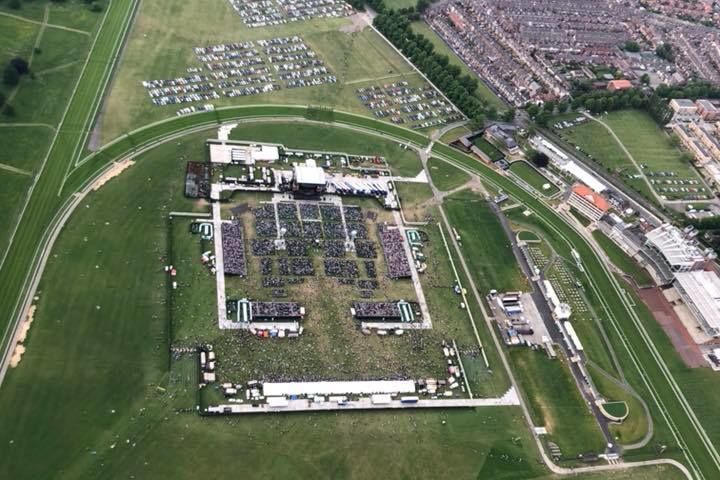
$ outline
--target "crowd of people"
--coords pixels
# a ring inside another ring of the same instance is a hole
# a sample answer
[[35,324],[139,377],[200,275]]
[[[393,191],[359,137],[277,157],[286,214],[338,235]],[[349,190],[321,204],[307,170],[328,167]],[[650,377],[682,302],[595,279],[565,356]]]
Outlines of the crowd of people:
[[391,320],[398,320],[402,317],[397,303],[393,302],[354,302],[353,307],[356,318]]
[[221,227],[222,239],[223,265],[225,275],[236,275],[245,276],[247,273],[247,265],[245,256],[243,232],[242,226],[236,221],[228,223],[223,223]]
[[254,320],[259,319],[297,319],[301,318],[301,307],[299,303],[293,302],[252,302],[252,315]]
[[325,276],[332,277],[353,279],[359,277],[359,269],[356,262],[353,260],[330,258],[324,260]]
[[381,225],[378,229],[378,233],[383,250],[386,263],[388,276],[394,279],[411,277],[411,269],[405,249],[403,236],[399,229],[386,227]]
[[313,264],[311,259],[306,257],[295,258],[285,257],[278,258],[279,271],[280,275],[289,276],[313,276],[315,273]]
[[376,258],[377,254],[376,250],[375,243],[370,241],[357,240],[359,241],[355,241],[355,252],[357,257],[362,258],[372,259]]

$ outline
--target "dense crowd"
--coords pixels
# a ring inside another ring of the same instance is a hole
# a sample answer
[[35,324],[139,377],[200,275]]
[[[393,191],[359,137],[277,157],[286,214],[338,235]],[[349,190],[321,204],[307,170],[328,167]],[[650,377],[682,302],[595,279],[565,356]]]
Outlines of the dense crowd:
[[275,248],[274,241],[270,239],[264,238],[259,238],[257,239],[252,239],[251,244],[251,248],[253,256],[268,256],[274,254]]
[[411,276],[411,269],[405,249],[403,235],[398,229],[391,229],[381,225],[378,230],[378,234],[380,238],[380,242],[383,249],[385,259],[387,266],[387,272],[389,277],[394,279],[401,278],[406,278]]
[[355,311],[355,316],[359,318],[386,319],[400,319],[401,317],[400,310],[396,302],[353,302],[353,308]]
[[325,275],[329,277],[348,278],[355,278],[359,277],[359,270],[356,262],[352,260],[344,260],[332,258],[324,259]]
[[278,261],[280,275],[291,276],[313,276],[315,273],[313,264],[311,258],[295,258],[281,257]]
[[345,246],[344,242],[340,241],[335,241],[327,240],[323,242],[323,252],[325,257],[332,258],[340,258],[345,256]]
[[244,243],[242,227],[236,220],[230,223],[223,223],[221,227],[222,239],[222,245],[224,269],[224,273],[228,275],[236,275],[245,276],[247,273],[247,267],[244,248]]
[[294,318],[301,318],[301,308],[300,304],[293,302],[252,302],[252,311],[253,319],[271,319]]
[[357,240],[355,244],[356,253],[357,257],[362,258],[374,259],[377,255],[375,243],[371,241],[363,241]]

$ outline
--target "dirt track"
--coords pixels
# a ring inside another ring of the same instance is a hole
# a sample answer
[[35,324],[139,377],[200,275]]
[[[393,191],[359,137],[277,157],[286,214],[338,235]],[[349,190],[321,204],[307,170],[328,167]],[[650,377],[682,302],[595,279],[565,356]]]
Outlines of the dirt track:
[[636,290],[653,315],[666,333],[685,364],[689,367],[695,368],[707,365],[698,346],[694,341],[659,288],[649,288]]

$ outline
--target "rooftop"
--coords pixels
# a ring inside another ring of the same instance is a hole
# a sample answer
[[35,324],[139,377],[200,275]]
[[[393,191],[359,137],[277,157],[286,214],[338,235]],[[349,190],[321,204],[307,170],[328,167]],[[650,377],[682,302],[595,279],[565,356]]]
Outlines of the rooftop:
[[665,224],[651,231],[646,234],[647,242],[657,248],[671,265],[676,266],[690,266],[705,259],[703,252],[691,240],[687,239],[679,229],[671,225]]
[[710,329],[716,333],[708,332],[714,335],[720,332],[720,279],[715,272],[705,271],[695,271],[691,272],[684,272],[676,274],[676,280],[695,307],[700,313]]
[[610,206],[607,200],[601,195],[597,193],[587,186],[583,184],[575,184],[572,189],[573,193],[577,194],[593,204],[599,209],[604,212],[609,210]]
[[298,184],[307,185],[326,185],[326,176],[324,171],[321,167],[305,165],[299,165],[294,168],[294,174],[295,180]]

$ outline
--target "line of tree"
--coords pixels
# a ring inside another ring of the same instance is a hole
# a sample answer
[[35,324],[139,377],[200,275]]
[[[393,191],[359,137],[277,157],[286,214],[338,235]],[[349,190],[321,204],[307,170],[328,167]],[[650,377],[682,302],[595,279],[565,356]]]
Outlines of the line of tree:
[[369,0],[368,4],[379,11],[373,4],[382,5],[381,10],[386,13],[380,13],[374,20],[374,26],[391,42],[449,98],[471,121],[474,127],[479,127],[483,125],[485,117],[493,118],[498,115],[494,108],[488,108],[482,99],[477,95],[478,79],[473,76],[463,74],[459,66],[450,64],[448,56],[435,52],[433,44],[421,34],[413,33],[408,16],[393,10],[387,11],[384,6],[383,0]]
[[701,98],[717,99],[720,98],[720,86],[716,86],[704,81],[691,81],[684,85],[680,86],[670,86],[663,84],[659,85],[655,91],[658,96],[667,99],[686,98],[694,100]]

